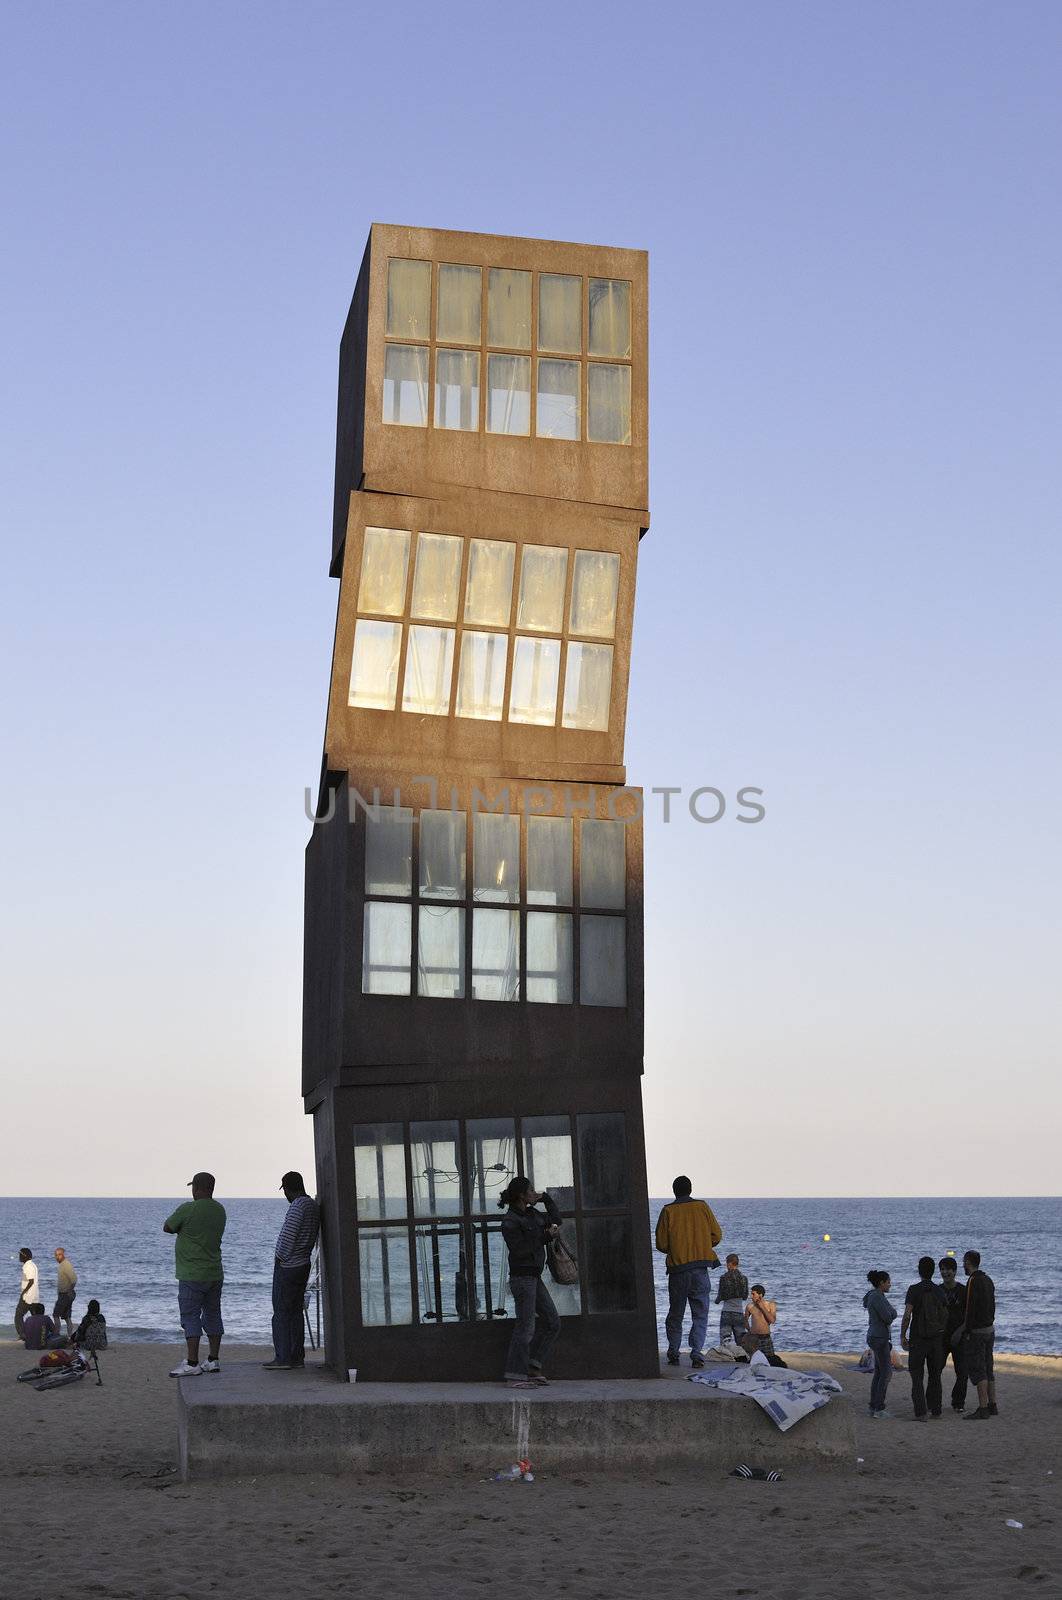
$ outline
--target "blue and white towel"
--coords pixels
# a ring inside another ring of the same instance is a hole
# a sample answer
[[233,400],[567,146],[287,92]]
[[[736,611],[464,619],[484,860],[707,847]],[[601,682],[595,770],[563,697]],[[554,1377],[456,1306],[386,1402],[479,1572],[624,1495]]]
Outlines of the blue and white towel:
[[744,1396],[754,1400],[784,1433],[798,1421],[827,1404],[832,1394],[843,1392],[841,1384],[823,1372],[798,1372],[792,1369],[771,1368],[767,1363],[714,1371],[704,1370],[691,1374],[689,1381],[715,1390],[722,1395]]

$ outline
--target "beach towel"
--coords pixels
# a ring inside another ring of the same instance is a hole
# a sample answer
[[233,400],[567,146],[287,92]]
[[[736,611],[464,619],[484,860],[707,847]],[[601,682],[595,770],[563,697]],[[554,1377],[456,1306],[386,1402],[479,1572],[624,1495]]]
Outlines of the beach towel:
[[752,1364],[748,1368],[738,1367],[709,1371],[699,1371],[690,1375],[689,1381],[714,1389],[722,1395],[741,1396],[754,1400],[776,1424],[780,1431],[786,1431],[802,1418],[825,1406],[833,1394],[843,1392],[841,1385],[825,1373],[773,1368],[765,1362]]

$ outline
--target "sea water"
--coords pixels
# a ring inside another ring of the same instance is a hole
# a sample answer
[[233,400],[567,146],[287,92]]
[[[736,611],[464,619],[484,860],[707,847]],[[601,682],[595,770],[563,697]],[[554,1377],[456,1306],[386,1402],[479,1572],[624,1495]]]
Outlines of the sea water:
[[[1062,1199],[720,1199],[708,1196],[724,1232],[719,1256],[736,1250],[749,1283],[762,1282],[780,1311],[775,1336],[778,1349],[862,1351],[867,1324],[862,1302],[869,1267],[882,1268],[892,1274],[894,1304],[901,1309],[906,1286],[917,1278],[917,1258],[954,1252],[960,1264],[964,1249],[977,1248],[997,1288],[997,1346],[1003,1350],[1054,1354],[1062,1351],[1062,1282],[1053,1271],[1062,1223]],[[0,1199],[0,1298],[2,1326],[11,1334],[20,1276],[18,1249],[29,1247],[39,1265],[48,1312],[55,1297],[54,1247],[64,1246],[79,1274],[76,1316],[83,1315],[89,1297],[100,1299],[113,1334],[127,1340],[178,1342],[172,1238],[162,1233],[162,1223],[186,1195],[172,1199]],[[269,1343],[273,1247],[286,1210],[284,1199],[231,1199],[220,1195],[226,1208],[224,1318],[228,1340]],[[663,1257],[655,1253],[657,1311],[661,1342],[667,1303]],[[653,1228],[663,1200],[653,1200],[646,1226]],[[708,1342],[717,1337],[718,1321],[714,1305]],[[712,1274],[713,1301],[719,1273]]]

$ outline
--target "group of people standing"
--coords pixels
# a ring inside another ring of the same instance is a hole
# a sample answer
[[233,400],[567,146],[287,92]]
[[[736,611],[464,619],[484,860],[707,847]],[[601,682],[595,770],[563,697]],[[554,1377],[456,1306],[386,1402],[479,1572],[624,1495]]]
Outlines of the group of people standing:
[[[679,1366],[683,1330],[687,1306],[691,1315],[688,1341],[691,1366],[703,1368],[711,1301],[711,1268],[719,1264],[715,1247],[724,1235],[709,1203],[693,1197],[691,1180],[683,1174],[673,1180],[674,1201],[662,1207],[657,1223],[655,1241],[657,1249],[666,1255],[669,1308],[665,1321],[668,1365]],[[735,1346],[749,1356],[760,1352],[772,1366],[786,1366],[774,1347],[772,1330],[777,1320],[777,1308],[762,1283],[753,1283],[751,1290],[736,1253],[729,1253],[716,1290],[715,1303],[720,1307],[719,1350]]]
[[15,1308],[14,1323],[16,1333],[26,1349],[36,1351],[82,1345],[94,1349],[106,1348],[106,1322],[97,1299],[90,1300],[85,1316],[75,1329],[73,1322],[73,1308],[78,1280],[78,1275],[64,1248],[56,1247],[53,1253],[56,1264],[56,1295],[51,1317],[46,1312],[46,1303],[42,1298],[39,1269],[30,1249],[24,1246],[19,1252],[21,1272],[19,1297]]
[[[498,1203],[506,1212],[501,1231],[508,1253],[509,1285],[514,1307],[514,1322],[505,1360],[504,1379],[511,1388],[533,1388],[548,1383],[543,1369],[560,1331],[560,1318],[544,1278],[548,1256],[560,1232],[562,1217],[550,1194],[537,1192],[526,1177],[515,1177],[501,1193]],[[690,1364],[703,1368],[711,1301],[711,1268],[720,1264],[715,1247],[722,1239],[722,1230],[709,1204],[692,1196],[692,1180],[683,1174],[673,1180],[674,1201],[662,1208],[656,1230],[656,1248],[666,1255],[670,1307],[666,1319],[668,1365],[679,1366],[686,1311],[692,1313],[688,1337]],[[750,1357],[759,1351],[773,1366],[786,1366],[774,1349],[772,1330],[778,1313],[763,1284],[749,1285],[736,1254],[731,1253],[720,1278],[715,1301],[720,1308],[719,1347]]]
[[[175,1235],[175,1274],[178,1284],[178,1308],[186,1345],[186,1355],[169,1375],[181,1377],[220,1373],[220,1348],[224,1331],[221,1306],[224,1283],[222,1243],[227,1220],[225,1209],[214,1197],[215,1177],[204,1170],[191,1179],[192,1199],[178,1206],[162,1225],[164,1233]],[[305,1365],[304,1298],[320,1228],[318,1203],[307,1194],[301,1173],[291,1170],[282,1177],[281,1187],[289,1206],[275,1246],[272,1290],[274,1358],[262,1365],[272,1371],[299,1369]],[[208,1342],[207,1356],[201,1360],[201,1341],[204,1334]]]
[[[908,1351],[912,1404],[916,1420],[941,1417],[943,1410],[943,1372],[950,1357],[955,1374],[949,1405],[958,1414],[965,1412],[968,1384],[976,1386],[978,1405],[964,1419],[983,1421],[998,1415],[994,1371],[995,1288],[992,1279],[982,1270],[980,1252],[969,1250],[962,1259],[967,1282],[959,1281],[955,1257],[945,1256],[938,1263],[926,1255],[918,1261],[918,1280],[907,1288],[900,1331],[902,1348]],[[889,1272],[874,1268],[866,1274],[871,1287],[862,1300],[868,1315],[867,1343],[873,1355],[873,1374],[869,1403],[870,1415],[876,1419],[887,1417],[886,1394],[892,1373],[892,1326],[899,1313],[888,1298],[893,1288]],[[934,1282],[934,1273],[939,1265],[941,1283]]]

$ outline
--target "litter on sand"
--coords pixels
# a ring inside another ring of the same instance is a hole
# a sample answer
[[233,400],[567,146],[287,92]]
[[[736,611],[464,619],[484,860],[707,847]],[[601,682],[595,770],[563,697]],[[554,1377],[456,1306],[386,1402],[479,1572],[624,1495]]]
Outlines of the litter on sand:
[[1009,1518],[1005,1520],[1005,1525],[1010,1528],[1021,1530],[1024,1526],[1022,1522],[1014,1519]]
[[752,1480],[774,1482],[782,1481],[783,1475],[779,1470],[767,1470],[759,1467],[755,1468],[742,1464],[735,1467],[729,1475]]

